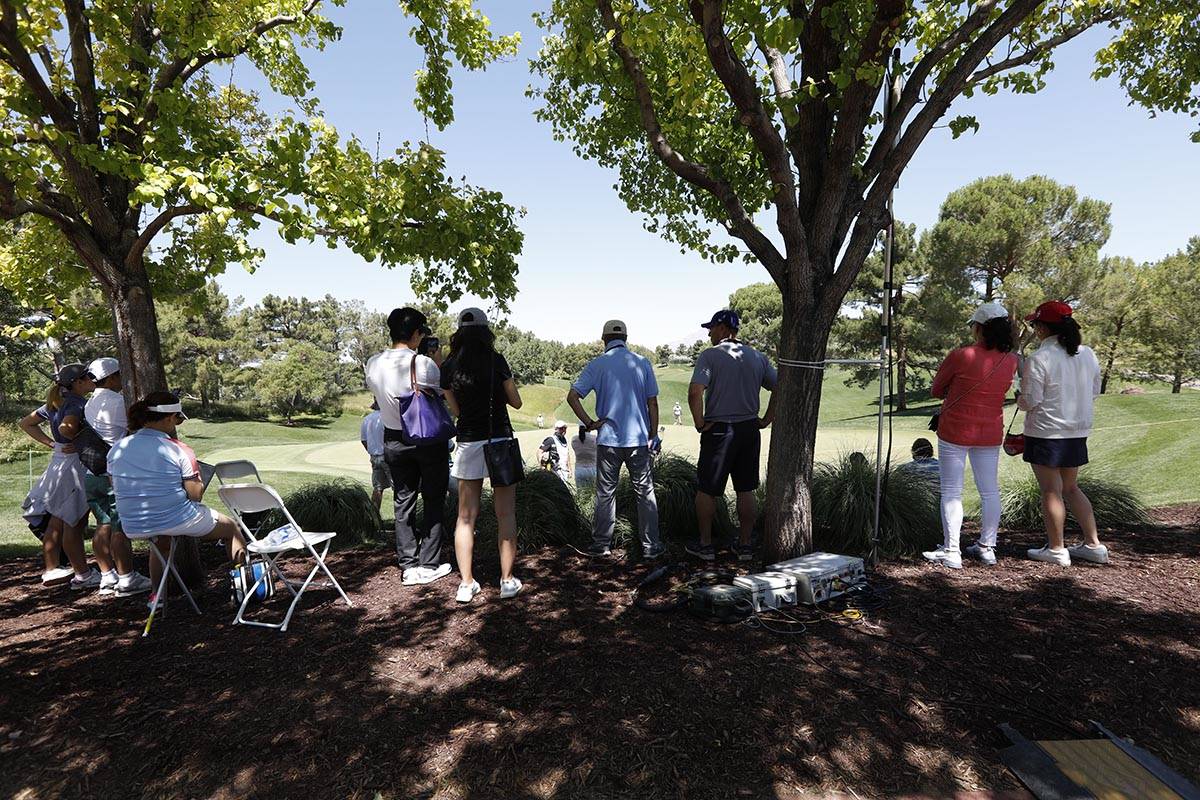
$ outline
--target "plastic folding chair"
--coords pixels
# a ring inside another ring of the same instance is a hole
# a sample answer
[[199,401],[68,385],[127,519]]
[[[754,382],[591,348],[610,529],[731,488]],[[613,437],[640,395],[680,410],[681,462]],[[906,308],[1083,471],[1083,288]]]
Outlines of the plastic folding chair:
[[217,463],[213,468],[214,475],[220,484],[224,485],[239,482],[239,480],[253,476],[254,482],[261,484],[262,480],[253,462],[246,460],[231,460]]
[[[318,572],[323,572],[348,606],[353,605],[326,565],[325,558],[336,532],[307,532],[296,522],[275,490],[270,486],[259,483],[245,484],[226,484],[218,487],[218,495],[234,515],[247,538],[247,550],[253,555],[262,555],[268,566],[246,593],[235,617],[234,623],[271,628],[285,631],[302,596]],[[245,610],[263,582],[271,579],[272,572],[278,576],[294,597],[281,623],[270,623],[244,619]],[[279,509],[297,534],[280,543],[271,543],[268,538],[259,539],[243,519],[244,515]],[[306,550],[316,562],[299,588],[286,578],[276,562],[277,558],[286,552],[299,552]],[[324,545],[319,553],[315,547]]]
[[[202,614],[188,588],[176,569],[174,563],[178,537],[169,532],[155,533],[150,542],[150,552],[159,562],[162,567],[162,575],[150,605],[150,612],[143,631],[142,637],[148,636],[157,610],[165,604],[165,592],[168,575],[174,575],[177,583],[188,601],[197,614]],[[152,539],[158,536],[170,536],[169,556],[164,559],[157,545]]]

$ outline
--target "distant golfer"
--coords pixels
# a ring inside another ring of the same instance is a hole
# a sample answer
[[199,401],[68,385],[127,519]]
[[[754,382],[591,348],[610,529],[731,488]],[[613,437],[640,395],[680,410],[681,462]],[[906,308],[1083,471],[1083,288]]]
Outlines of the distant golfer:
[[759,485],[761,430],[773,422],[775,398],[773,393],[764,417],[759,418],[760,388],[773,392],[777,383],[777,372],[765,355],[736,340],[740,319],[734,310],[720,310],[704,326],[709,332],[711,347],[702,352],[696,363],[688,392],[689,406],[697,429],[701,434],[696,505],[700,539],[698,544],[687,545],[687,552],[709,562],[716,557],[711,533],[717,498],[722,496],[730,476],[736,493],[740,535],[734,549],[740,562],[753,559],[752,532],[757,515],[754,492]]
[[391,479],[390,470],[384,457],[384,425],[377,401],[373,401],[371,405],[372,412],[365,417],[360,426],[360,441],[370,458],[372,477],[372,502],[377,510],[381,509],[382,496],[384,491],[391,488]]
[[[615,523],[615,497],[621,464],[627,467],[638,501],[638,524],[643,557],[650,560],[661,556],[664,551],[659,534],[658,512],[651,470],[651,450],[658,445],[658,387],[651,362],[627,348],[627,328],[621,320],[610,320],[604,324],[602,336],[606,351],[590,361],[570,389],[567,399],[569,405],[588,430],[598,431],[595,507],[592,544],[587,551],[593,556],[609,555]],[[580,401],[594,390],[596,394],[597,419],[593,420]]]
[[682,407],[680,401],[675,401],[673,409],[673,416],[674,414],[675,425],[682,425]]

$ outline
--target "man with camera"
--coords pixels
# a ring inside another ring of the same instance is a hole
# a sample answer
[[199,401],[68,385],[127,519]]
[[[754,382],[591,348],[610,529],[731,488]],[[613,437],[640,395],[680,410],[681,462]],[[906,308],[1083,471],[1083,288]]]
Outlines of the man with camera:
[[[598,431],[595,505],[593,541],[587,552],[595,556],[608,556],[615,524],[615,493],[622,463],[628,468],[638,502],[638,524],[643,557],[650,560],[661,556],[664,550],[659,537],[658,512],[651,471],[652,455],[661,444],[657,434],[659,417],[657,382],[650,361],[626,348],[627,328],[621,320],[611,320],[605,323],[602,336],[605,352],[588,363],[568,393],[568,404],[588,430]],[[596,420],[592,420],[580,401],[592,391],[596,392]]]
[[[396,547],[405,585],[430,583],[450,573],[450,563],[440,563],[443,535],[443,509],[449,481],[449,467],[445,442],[417,446],[405,444],[399,400],[417,390],[440,391],[439,348],[428,327],[425,315],[414,307],[395,308],[386,319],[393,347],[372,357],[366,366],[366,383],[374,395],[384,427],[384,459],[390,472],[394,499]],[[423,518],[418,525],[416,506],[418,492],[423,500]]]

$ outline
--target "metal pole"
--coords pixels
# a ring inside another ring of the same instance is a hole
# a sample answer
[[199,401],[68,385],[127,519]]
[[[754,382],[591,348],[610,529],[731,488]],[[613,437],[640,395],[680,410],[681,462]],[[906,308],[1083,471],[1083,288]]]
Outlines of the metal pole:
[[[879,373],[879,401],[877,423],[877,437],[875,475],[875,501],[872,546],[869,560],[872,565],[877,564],[882,498],[883,472],[883,444],[885,385],[890,377],[889,354],[890,348],[891,298],[892,291],[894,235],[894,213],[893,194],[889,193],[887,201],[888,222],[886,232],[882,289],[881,337]],[[885,124],[898,104],[901,91],[900,62],[900,51],[897,47],[892,54],[891,78],[884,110]]]

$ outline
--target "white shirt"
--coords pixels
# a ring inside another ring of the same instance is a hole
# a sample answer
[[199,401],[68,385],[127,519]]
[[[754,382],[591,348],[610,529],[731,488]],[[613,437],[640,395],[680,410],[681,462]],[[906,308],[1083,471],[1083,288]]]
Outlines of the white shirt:
[[1101,379],[1099,363],[1093,351],[1082,345],[1075,356],[1070,356],[1053,335],[1043,341],[1037,351],[1026,359],[1022,370],[1020,407],[1027,412],[1023,431],[1028,436],[1056,439],[1084,438],[1089,435],[1093,421],[1093,401],[1100,393]]
[[597,447],[597,434],[593,431],[588,431],[585,440],[581,440],[577,434],[570,437],[571,446],[574,453],[576,468],[596,469]]
[[384,425],[379,411],[374,411],[364,418],[360,426],[360,440],[366,443],[366,450],[370,456],[382,456],[384,452]]
[[87,422],[106,443],[112,445],[125,436],[128,425],[124,398],[122,394],[105,388],[97,388],[85,405],[84,416]]
[[366,381],[368,388],[372,391],[379,406],[379,413],[385,428],[398,431],[403,428],[397,398],[412,394],[410,367],[413,357],[416,356],[416,382],[419,388],[438,388],[440,384],[440,370],[433,360],[425,356],[417,356],[408,346],[386,350],[371,357],[366,366]]

